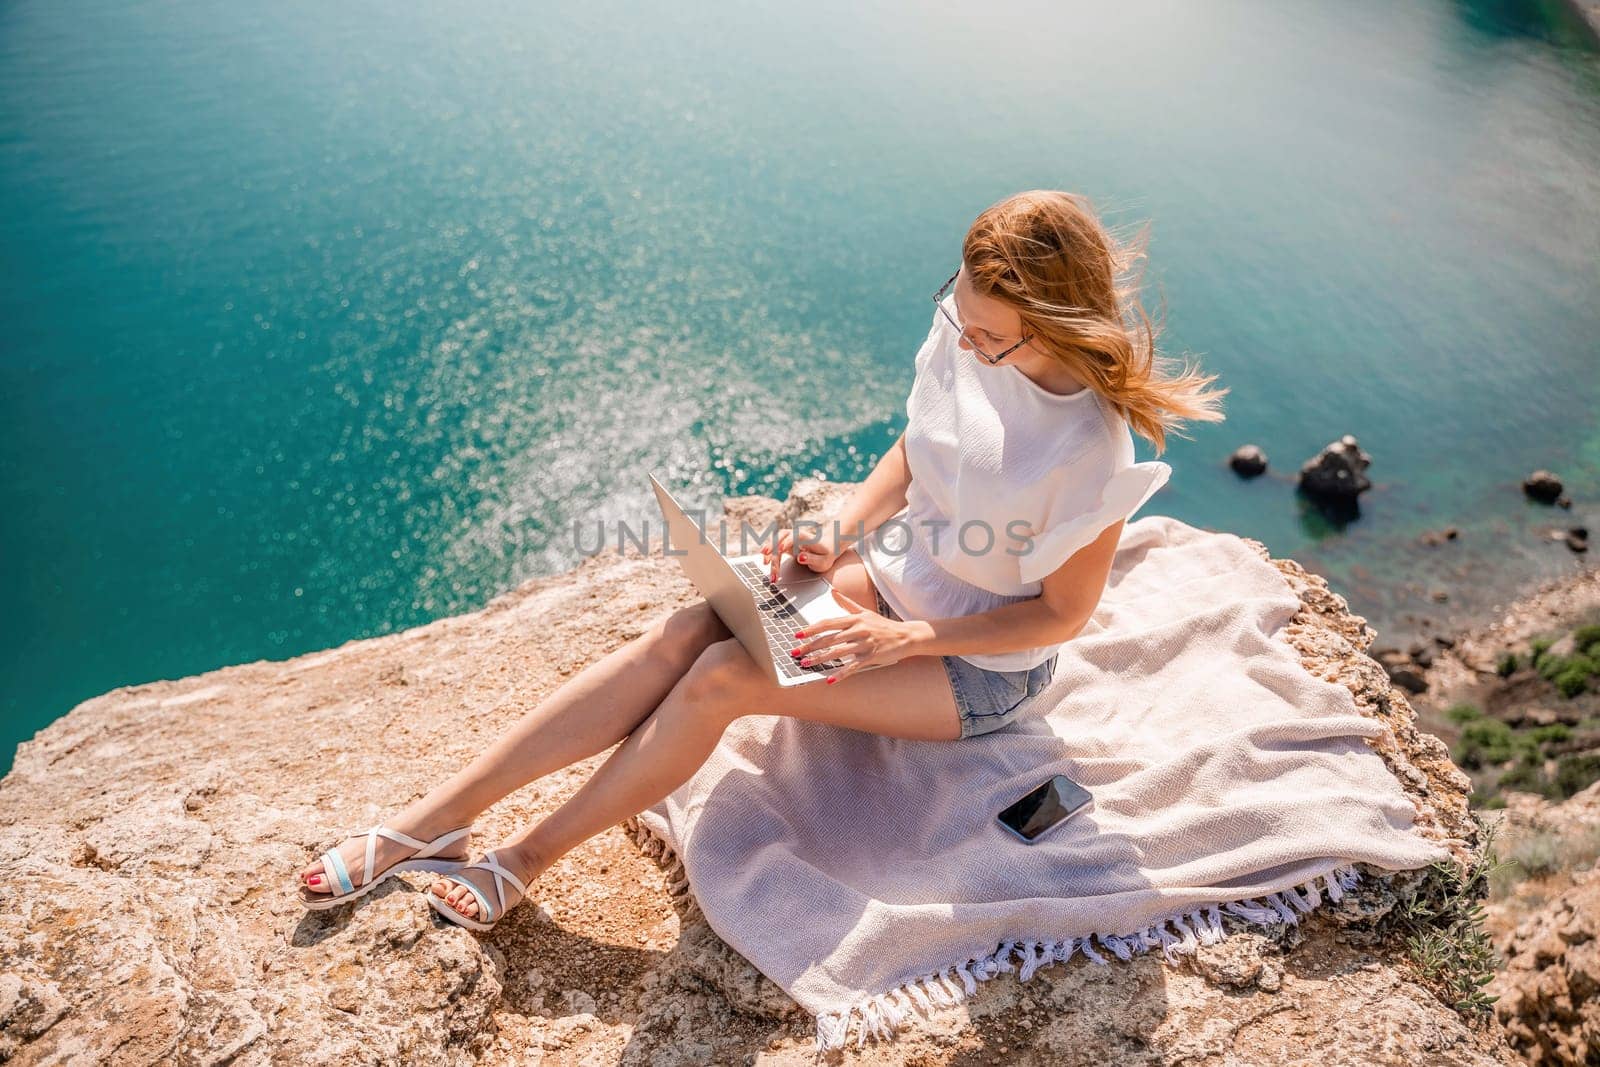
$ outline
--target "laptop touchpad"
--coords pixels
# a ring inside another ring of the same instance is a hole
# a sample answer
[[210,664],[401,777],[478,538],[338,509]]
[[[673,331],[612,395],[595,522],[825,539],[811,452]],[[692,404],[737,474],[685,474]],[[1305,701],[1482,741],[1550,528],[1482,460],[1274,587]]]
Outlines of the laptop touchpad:
[[809,623],[850,614],[850,610],[834,597],[832,587],[824,580],[819,580],[784,585],[783,590],[795,603],[803,619]]

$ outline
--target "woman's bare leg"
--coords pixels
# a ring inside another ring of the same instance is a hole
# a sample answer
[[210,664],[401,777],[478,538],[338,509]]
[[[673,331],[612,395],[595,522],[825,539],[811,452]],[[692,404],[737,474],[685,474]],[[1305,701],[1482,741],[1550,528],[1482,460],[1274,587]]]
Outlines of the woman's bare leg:
[[[765,676],[735,638],[711,644],[655,710],[568,801],[543,820],[511,837],[493,851],[500,862],[527,884],[573,847],[658,801],[687,780],[705,762],[728,724],[746,713],[789,715],[901,738],[921,740],[957,740],[960,736],[960,720],[948,677],[938,657],[914,656],[886,668],[855,674],[832,686],[779,687]],[[470,891],[440,878],[431,889],[467,917],[476,917],[479,905]],[[492,876],[480,871],[462,875],[493,897]]]
[[[463,768],[383,824],[425,841],[471,822],[482,811],[515,790],[543,776],[601,752],[635,729],[661,702],[707,647],[732,635],[703,599],[670,615],[638,638],[605,656],[560,687]],[[359,879],[365,858],[363,837],[343,844],[340,850],[353,879]],[[319,861],[300,872],[309,893],[329,893],[332,889]],[[380,837],[374,865],[382,867],[410,853],[404,846]],[[465,855],[466,841],[448,857]]]

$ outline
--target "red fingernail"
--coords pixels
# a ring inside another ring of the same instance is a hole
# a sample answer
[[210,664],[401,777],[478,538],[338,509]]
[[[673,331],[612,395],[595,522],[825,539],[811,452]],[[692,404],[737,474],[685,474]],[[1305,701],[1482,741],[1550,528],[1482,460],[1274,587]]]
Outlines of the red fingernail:
[[798,632],[798,631],[794,633],[794,637],[798,638],[802,638],[805,636],[803,632]]
[[800,651],[797,649],[792,649],[790,652],[791,656],[796,656],[800,655]]
[[797,556],[797,560],[800,562],[806,562],[806,557],[803,553]]
[[826,679],[827,684],[833,684],[837,679],[834,677],[830,677]]

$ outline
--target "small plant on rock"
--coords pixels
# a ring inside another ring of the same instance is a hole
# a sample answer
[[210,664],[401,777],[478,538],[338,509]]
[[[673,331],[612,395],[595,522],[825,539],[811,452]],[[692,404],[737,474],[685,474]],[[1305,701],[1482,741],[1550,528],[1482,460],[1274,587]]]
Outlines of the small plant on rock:
[[1484,909],[1481,901],[1488,896],[1490,876],[1510,862],[1497,860],[1494,850],[1495,826],[1485,823],[1475,811],[1472,815],[1485,843],[1480,857],[1468,870],[1449,860],[1431,864],[1427,875],[1391,914],[1391,919],[1405,935],[1406,947],[1424,982],[1463,1016],[1487,1018],[1497,997],[1487,994],[1483,988],[1493,979],[1500,961],[1483,923]]

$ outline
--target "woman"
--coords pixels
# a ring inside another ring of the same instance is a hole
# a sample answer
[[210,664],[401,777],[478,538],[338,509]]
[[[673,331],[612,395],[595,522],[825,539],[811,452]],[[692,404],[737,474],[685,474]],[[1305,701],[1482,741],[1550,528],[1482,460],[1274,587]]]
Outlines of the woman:
[[[429,903],[449,920],[486,930],[527,894],[529,884],[572,847],[664,798],[702,765],[731,721],[748,712],[789,715],[907,739],[953,742],[997,729],[1016,718],[1052,675],[1058,648],[1086,625],[1105,585],[1123,523],[1171,474],[1165,462],[1134,463],[1130,425],[1164,450],[1166,430],[1181,419],[1221,420],[1210,378],[1192,370],[1166,377],[1154,344],[1157,331],[1121,276],[1141,255],[1113,240],[1080,195],[1033,190],[1010,197],[981,213],[965,237],[960,270],[937,292],[932,327],[917,356],[906,431],[818,536],[804,540],[787,530],[764,550],[775,573],[785,554],[827,578],[850,612],[795,634],[794,654],[805,664],[839,662],[825,684],[783,688],[770,682],[704,600],[674,613],[565,684],[453,777],[363,836],[354,837],[301,872],[300,896],[309,908],[328,907],[363,894],[400,869],[452,872],[432,883]],[[481,811],[527,783],[606,749],[621,744],[565,805],[466,865],[469,825]]]

